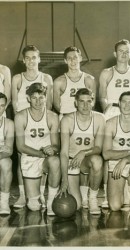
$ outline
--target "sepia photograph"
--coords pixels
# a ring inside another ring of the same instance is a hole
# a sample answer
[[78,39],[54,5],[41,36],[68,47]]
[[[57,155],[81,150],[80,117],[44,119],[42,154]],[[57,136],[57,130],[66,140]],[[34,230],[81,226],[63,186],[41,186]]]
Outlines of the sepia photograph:
[[53,247],[90,248],[130,248],[130,1],[79,0],[71,1],[55,1],[51,0],[45,1],[24,1],[0,0],[0,148],[0,248],[20,248],[33,247],[37,249],[41,247],[48,248]]

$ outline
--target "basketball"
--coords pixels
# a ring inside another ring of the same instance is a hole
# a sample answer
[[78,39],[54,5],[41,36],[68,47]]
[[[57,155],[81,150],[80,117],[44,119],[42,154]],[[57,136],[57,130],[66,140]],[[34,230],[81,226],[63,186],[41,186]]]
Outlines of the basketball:
[[76,200],[71,194],[67,194],[67,198],[63,193],[60,199],[59,197],[61,196],[59,194],[58,196],[54,198],[52,205],[52,209],[55,214],[60,217],[65,218],[71,217],[76,211],[77,209],[77,204]]

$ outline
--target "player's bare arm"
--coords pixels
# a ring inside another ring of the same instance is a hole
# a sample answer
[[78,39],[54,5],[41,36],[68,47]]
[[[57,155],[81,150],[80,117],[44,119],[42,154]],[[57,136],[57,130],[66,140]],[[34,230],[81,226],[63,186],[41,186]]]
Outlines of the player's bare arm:
[[[109,69],[104,69],[101,73],[99,79],[99,97],[101,104],[101,106],[103,110],[103,112],[107,109],[108,105],[107,94],[107,87],[109,82],[112,77],[112,68],[107,68]],[[109,105],[111,105],[110,103]]]
[[115,118],[112,118],[106,122],[105,134],[104,138],[103,149],[103,156],[105,160],[117,160],[122,159],[128,157],[129,160],[130,155],[130,151],[128,150],[113,150],[112,147],[113,143],[113,139],[116,133],[116,127],[117,117],[113,117]]
[[94,94],[94,104],[95,106],[96,98],[96,92],[97,84],[95,78],[91,75],[85,73],[85,84],[86,88],[87,88],[91,89]]
[[61,100],[61,96],[65,90],[66,86],[66,79],[64,75],[63,75],[59,77],[54,80],[54,88],[53,93],[54,91],[53,96],[54,96],[53,99],[54,107],[59,114],[60,112],[60,106]]
[[10,102],[11,100],[11,74],[10,70],[7,66],[3,65],[0,65],[0,71],[4,76],[4,93],[7,97],[7,107]]
[[43,150],[37,150],[33,148],[26,145],[25,142],[25,135],[24,131],[26,127],[27,121],[27,114],[26,110],[24,110],[19,112],[18,112],[15,117],[15,124],[16,138],[16,142],[17,148],[20,153],[23,153],[28,155],[35,156],[40,158],[44,158],[45,156],[45,154],[41,151]]
[[6,118],[5,121],[5,145],[1,147],[0,148],[0,159],[2,159],[7,158],[11,156],[13,152],[14,134],[14,122],[11,120]]
[[51,76],[47,74],[44,73],[44,77],[45,81],[47,84],[47,109],[50,110],[52,109],[53,97],[53,81]]
[[18,92],[21,86],[21,76],[22,75],[18,74],[14,76],[13,75],[12,82],[12,102],[14,113],[15,114],[16,114],[17,108],[18,94]]

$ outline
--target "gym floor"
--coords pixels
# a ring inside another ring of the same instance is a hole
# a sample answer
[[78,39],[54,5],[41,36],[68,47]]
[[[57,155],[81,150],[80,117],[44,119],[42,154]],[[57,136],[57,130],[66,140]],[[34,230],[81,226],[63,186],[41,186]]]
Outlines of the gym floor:
[[[11,188],[10,205],[11,203],[11,214],[7,216],[3,215],[0,216],[0,220],[1,230],[0,234],[1,242],[0,246],[13,247],[39,246],[50,247],[54,246],[63,247],[75,247],[79,246],[86,247],[100,247],[115,247],[119,246],[122,247],[126,247],[130,246],[130,221],[129,217],[130,213],[130,207],[125,207],[121,210],[117,212],[112,212],[108,209],[102,209],[101,215],[91,215],[87,209],[82,209],[75,214],[72,218],[66,219],[62,219],[55,216],[47,216],[46,211],[39,211],[33,212],[29,210],[26,207],[21,209],[14,209],[13,205],[18,198],[18,189],[17,185],[13,184]],[[103,198],[103,192],[100,188],[98,196],[99,205],[101,205]],[[46,191],[45,196],[48,195]]]

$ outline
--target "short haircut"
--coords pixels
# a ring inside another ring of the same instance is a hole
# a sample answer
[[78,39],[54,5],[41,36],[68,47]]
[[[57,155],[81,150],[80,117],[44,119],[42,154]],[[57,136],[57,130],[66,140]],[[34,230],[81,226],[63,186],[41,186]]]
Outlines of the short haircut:
[[26,93],[29,97],[30,96],[34,94],[35,93],[44,94],[42,95],[46,96],[47,89],[48,88],[41,83],[37,82],[36,82],[32,84],[27,88]]
[[36,46],[32,45],[28,45],[23,49],[22,54],[25,59],[25,57],[27,52],[29,51],[33,51],[38,53],[38,56],[40,56],[40,52],[37,48]]
[[123,39],[119,41],[115,44],[115,52],[117,52],[118,46],[123,45],[129,45],[130,47],[130,41],[126,39]]
[[120,96],[119,99],[120,103],[121,101],[124,95],[125,96],[130,96],[130,91],[125,91],[127,92],[123,92]]
[[78,100],[80,95],[89,95],[93,100],[94,98],[94,94],[91,89],[86,88],[82,88],[80,89],[76,92],[75,99]]
[[80,55],[81,55],[81,53],[80,49],[77,49],[79,48],[72,46],[67,47],[64,51],[64,58],[66,59],[67,58],[67,54],[70,52],[75,51]]
[[7,98],[5,94],[1,92],[0,93],[0,99],[4,98],[7,104]]

